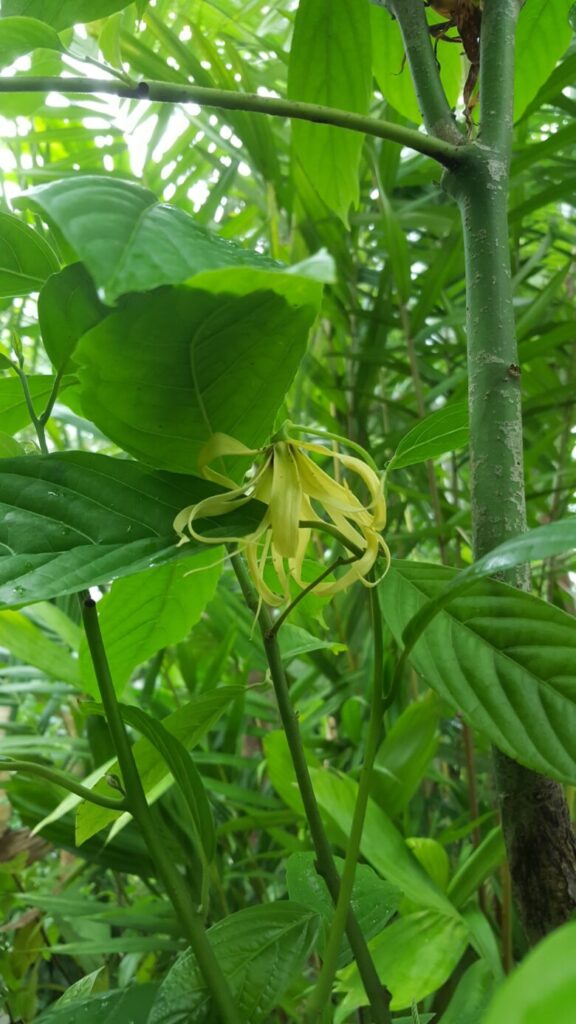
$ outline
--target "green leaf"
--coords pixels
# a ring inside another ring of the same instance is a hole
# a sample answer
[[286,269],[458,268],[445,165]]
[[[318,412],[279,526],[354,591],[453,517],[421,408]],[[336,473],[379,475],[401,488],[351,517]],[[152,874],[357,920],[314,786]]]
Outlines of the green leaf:
[[121,310],[111,315],[83,336],[75,352],[85,413],[118,444],[137,457],[160,468],[187,473],[197,472],[197,456],[206,441],[215,430],[231,434],[253,448],[265,443],[271,432],[277,413],[305,350],[308,331],[315,316],[315,306],[293,304],[269,289],[239,296],[178,287],[127,299]]
[[459,868],[452,878],[448,887],[448,894],[456,906],[460,907],[475,893],[477,889],[485,880],[505,859],[506,853],[501,827],[496,825],[483,839]]
[[150,1005],[159,987],[155,984],[141,984],[90,996],[89,998],[62,1005],[57,1003],[37,1018],[37,1024],[77,1024],[79,1020],[84,1024],[126,1024],[131,1020],[144,1024],[146,1020]]
[[445,1012],[439,1020],[437,1024],[481,1024],[483,1014],[487,1006],[494,988],[494,977],[489,967],[485,962],[480,960],[469,966],[460,979],[456,989]]
[[573,1016],[576,1003],[576,922],[570,922],[551,934],[534,948],[520,965],[506,980],[496,993],[482,1024],[539,1024],[543,1022],[569,1022]]
[[[187,750],[192,749],[213,726],[231,703],[243,693],[243,687],[225,686],[195,698],[181,708],[164,718],[162,724],[167,731],[183,744]],[[133,750],[141,781],[149,801],[153,801],[171,785],[171,776],[156,750],[145,737],[134,743]],[[115,833],[131,819],[127,814],[118,816],[118,812],[80,801],[67,799],[66,809],[79,804],[76,822],[76,841],[80,845],[112,822],[117,821]],[[102,779],[94,788],[99,793],[111,793],[108,784]],[[119,768],[116,761],[112,766],[104,768],[102,774],[119,774]]]
[[146,291],[165,284],[180,284],[198,273],[245,266],[255,271],[283,271],[287,268],[265,256],[223,239],[201,227],[184,211],[160,202],[152,192],[135,183],[117,178],[92,175],[79,175],[32,188],[17,200],[20,205],[34,205],[54,223],[85,265],[106,302],[113,304],[120,296],[129,292]]
[[[438,989],[450,976],[463,954],[468,944],[468,934],[464,923],[458,918],[445,916],[433,910],[425,910],[399,919],[368,943],[380,979],[392,994],[391,1010],[404,1009]],[[338,991],[345,991],[346,995],[341,1007],[340,1020],[367,1001],[356,964],[354,963],[338,973]]]
[[[294,980],[299,980],[316,937],[319,921],[315,912],[296,903],[281,901],[272,905],[254,906],[232,914],[209,929],[208,937],[214,953],[236,999],[242,1019],[257,1024],[269,1019],[268,1015]],[[187,951],[172,968],[161,985],[147,1024],[198,1024],[208,1020],[212,1001],[193,954]]]
[[375,760],[371,791],[372,797],[390,817],[394,817],[406,806],[418,787],[428,765],[434,756],[438,745],[438,725],[441,712],[441,704],[435,694],[428,694],[422,699],[408,706],[401,714],[387,733],[379,749]]
[[182,823],[183,829],[191,831],[195,844],[199,853],[208,864],[212,861],[215,851],[215,829],[211,810],[200,775],[188,750],[174,734],[140,708],[119,704],[123,719],[145,737],[159,753],[184,798],[185,804],[190,814],[188,821]]
[[467,403],[448,404],[442,409],[432,413],[421,421],[402,438],[388,466],[388,472],[397,469],[421,463],[465,446],[468,442],[469,435]]
[[0,65],[5,66],[9,65],[18,57],[40,48],[60,51],[64,49],[58,35],[51,26],[34,18],[26,17],[8,17],[0,19]]
[[131,0],[3,0],[2,7],[2,17],[23,15],[28,17],[37,19],[50,25],[57,31],[70,27],[77,23],[88,22],[105,17],[128,6]]
[[[389,104],[410,121],[420,124],[422,120],[410,71],[405,58],[405,51],[399,27],[387,11],[380,6],[372,6],[370,10],[371,22],[373,71],[380,90]],[[438,57],[441,78],[450,106],[456,107],[462,84],[462,60],[458,47],[452,44],[439,42]],[[429,10],[428,14],[430,23],[437,23],[446,19]]]
[[[0,432],[0,458],[11,458],[23,455],[25,454],[25,450],[22,444],[8,434]],[[0,381],[0,393],[1,391],[2,380]]]
[[61,371],[74,362],[72,357],[79,338],[102,319],[109,311],[99,300],[92,280],[82,264],[72,264],[50,277],[40,292],[38,302],[38,316],[40,331],[45,349],[54,367]]
[[[18,377],[1,377],[0,382],[0,419],[3,429],[8,434],[16,433],[30,423],[30,416],[23,393],[22,385]],[[36,413],[41,414],[52,392],[55,377],[39,374],[27,376],[28,387]]]
[[[371,95],[371,50],[369,4],[364,0],[351,4],[344,0],[300,0],[295,20],[288,72],[288,98],[334,107],[363,114],[368,112]],[[363,144],[362,134],[324,125],[318,125],[303,121],[292,121],[293,160],[298,161],[324,202],[347,224],[350,205],[357,205],[359,198],[358,167]]]
[[[381,931],[398,908],[401,894],[397,887],[381,879],[367,864],[357,864],[351,904],[365,938],[369,939]],[[334,916],[334,906],[325,882],[315,869],[315,854],[311,852],[293,853],[286,862],[286,881],[290,899],[312,909],[324,920],[328,932]],[[343,966],[352,959],[352,952],[345,936],[339,956],[339,966]],[[341,875],[344,863],[343,858],[335,858],[336,866]]]
[[18,217],[0,212],[0,297],[20,297],[38,290],[47,278],[60,268],[56,255],[42,236]]
[[558,62],[569,46],[573,33],[569,20],[569,14],[573,0],[531,0],[524,4],[520,12],[516,35],[516,57],[514,118],[518,120],[554,70]]
[[0,645],[25,664],[34,666],[53,678],[80,687],[81,677],[78,663],[65,647],[51,640],[22,613],[14,611],[1,611],[0,616]]
[[[142,571],[147,568],[191,555],[195,547],[194,543],[178,547],[172,525],[177,512],[218,489],[197,478],[155,473],[136,463],[90,453],[69,452],[41,457],[33,456],[2,460],[0,466],[0,606],[21,605],[75,592],[95,584]],[[241,532],[253,530],[258,520],[246,505],[236,516],[227,515],[225,528]],[[221,530],[221,524],[213,519],[204,526],[205,533]],[[195,549],[207,552],[202,544]]]
[[[98,604],[100,626],[114,684],[118,693],[122,692],[133,669],[142,664],[162,648],[181,641],[197,621],[216,591],[224,553],[222,547],[211,547],[195,556],[149,569],[144,573],[118,580]],[[86,640],[83,639],[80,651],[80,663],[85,689],[97,695],[98,689]]]
[[[454,598],[447,609],[438,614],[419,637],[409,656],[415,668],[440,696],[462,712],[475,727],[484,731],[505,753],[529,767],[563,781],[572,783],[576,778],[576,768],[573,739],[576,728],[576,659],[576,624],[573,617],[531,595],[494,581],[477,582],[468,594]],[[381,586],[383,614],[395,638],[400,641],[409,622],[428,600],[439,598],[454,576],[454,571],[437,565],[396,561]]]
[[[420,906],[433,908],[452,915],[456,913],[450,901],[430,877],[407,845],[403,837],[383,811],[370,799],[368,806],[361,844],[361,854],[383,876],[397,886]],[[338,828],[346,838],[350,832],[358,786],[350,777],[337,775],[324,769],[312,769],[311,773],[317,801],[325,814]]]
[[[86,999],[87,996],[108,990],[108,970],[106,964],[99,968],[70,985],[58,1001],[57,1005],[59,1010],[65,1006],[73,1003],[77,1004]],[[89,912],[92,908],[92,905],[88,903],[86,908]]]

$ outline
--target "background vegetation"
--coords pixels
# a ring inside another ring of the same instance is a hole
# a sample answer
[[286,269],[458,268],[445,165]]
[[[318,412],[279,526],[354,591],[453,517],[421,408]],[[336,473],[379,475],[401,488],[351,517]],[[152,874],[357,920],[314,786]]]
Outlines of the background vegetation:
[[[414,130],[421,120],[398,26],[380,5],[282,2],[4,0],[0,8],[0,297],[0,545],[0,690],[3,756],[39,766],[5,776],[0,847],[2,1022],[128,1021],[168,1024],[221,1020],[188,946],[190,942],[142,828],[118,811],[63,791],[51,769],[91,788],[105,800],[123,799],[117,734],[104,717],[76,592],[92,586],[114,682],[160,841],[196,906],[244,1021],[303,1021],[319,973],[334,912],[314,852],[258,630],[222,548],[175,548],[174,515],[210,491],[195,475],[197,453],[213,428],[261,446],[284,418],[361,443],[386,475],[391,572],[378,590],[384,619],[383,655],[375,663],[368,591],[357,585],[329,601],[311,593],[279,632],[281,655],[325,828],[338,858],[344,857],[365,749],[374,671],[392,693],[376,758],[352,904],[391,1002],[391,1019],[464,1024],[569,1019],[575,995],[574,924],[545,940],[502,988],[504,975],[528,953],[528,940],[514,910],[494,787],[490,742],[564,784],[572,813],[576,778],[574,632],[574,229],[576,70],[568,1],[527,0],[519,18],[509,210],[514,302],[520,355],[528,527],[557,526],[485,571],[534,558],[531,599],[487,581],[453,599],[398,671],[404,629],[419,607],[473,561],[468,436],[464,250],[457,206],[441,185],[441,165],[397,141],[236,109],[138,99],[134,82],[186,85],[322,103]],[[372,1019],[348,940],[342,940],[332,998],[315,1015],[325,1023]],[[459,44],[439,39],[437,55],[447,99],[467,132],[461,96],[469,68]],[[35,83],[37,76],[100,79],[102,88]],[[325,536],[306,570],[312,580],[332,554]],[[182,743],[170,756],[159,722]],[[254,524],[249,510],[237,519],[243,533]],[[194,752],[177,765],[177,750]]]

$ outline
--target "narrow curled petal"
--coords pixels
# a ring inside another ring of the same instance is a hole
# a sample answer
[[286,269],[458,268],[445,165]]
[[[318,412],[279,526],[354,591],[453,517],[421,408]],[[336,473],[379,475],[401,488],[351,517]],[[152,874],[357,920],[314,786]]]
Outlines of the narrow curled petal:
[[234,488],[238,485],[234,481],[222,474],[212,469],[209,464],[215,460],[227,456],[254,456],[260,453],[260,449],[251,449],[236,439],[224,433],[217,432],[212,435],[201,450],[198,459],[198,467],[203,476],[226,487]]

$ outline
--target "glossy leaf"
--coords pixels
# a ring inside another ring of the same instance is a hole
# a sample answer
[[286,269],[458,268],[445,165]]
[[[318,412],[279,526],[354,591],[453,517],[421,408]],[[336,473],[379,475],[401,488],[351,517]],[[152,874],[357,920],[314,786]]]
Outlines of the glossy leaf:
[[[387,815],[371,801],[369,801],[361,844],[362,855],[378,872],[395,885],[420,906],[433,908],[448,914],[455,914],[452,904],[423,868]],[[349,836],[357,792],[357,783],[348,776],[338,776],[324,769],[312,769],[312,776],[317,800],[326,817],[333,822],[344,836]]]
[[576,922],[570,922],[551,934],[532,950],[520,966],[509,976],[495,995],[482,1024],[537,1024],[541,1021],[570,1021],[576,1001],[576,967],[575,962],[576,940]]
[[472,850],[468,858],[459,868],[452,878],[448,887],[448,892],[455,905],[460,907],[469,899],[490,874],[494,872],[504,860],[506,853],[501,827],[497,826],[487,834],[476,848]]
[[[449,977],[461,958],[468,944],[467,928],[459,918],[445,916],[434,910],[425,910],[399,919],[369,942],[369,947],[380,978],[392,994],[391,1010],[408,1008],[439,988]],[[354,963],[338,973],[338,989],[347,993],[341,1006],[340,1020],[367,1001],[356,964]]]
[[[98,604],[99,621],[112,676],[117,692],[121,693],[133,669],[142,664],[159,650],[183,639],[191,628],[199,619],[205,607],[214,595],[222,567],[223,548],[211,547],[190,558],[186,558],[150,569],[143,573],[115,581],[110,590]],[[80,663],[85,688],[96,695],[98,691],[87,643],[84,638],[80,650]]]
[[0,211],[0,297],[13,297],[24,296],[39,289],[48,277],[59,269],[59,264],[56,256],[44,238],[40,234],[18,217]]
[[[410,653],[411,663],[441,697],[460,710],[503,751],[527,766],[566,782],[576,780],[576,753],[573,740],[576,727],[575,678],[576,624],[573,617],[531,595],[493,581],[481,581],[468,594],[454,598],[447,609],[435,616]],[[383,614],[396,639],[400,641],[407,625],[427,600],[437,598],[454,576],[453,571],[440,566],[396,561],[381,587]]]
[[79,1019],[84,1024],[127,1024],[128,1021],[133,1020],[144,1023],[151,1003],[158,989],[156,984],[149,983],[92,995],[88,998],[61,1005],[57,1003],[37,1018],[38,1024],[78,1024]]
[[[289,98],[333,107],[364,114],[368,112],[371,88],[371,70],[369,56],[371,50],[369,8],[367,0],[351,4],[344,0],[300,0],[296,15],[288,72],[288,94]],[[292,124],[293,159],[298,162],[325,203],[347,224],[349,207],[357,204],[359,196],[358,172],[363,136],[359,133],[295,120]]]
[[[179,740],[187,750],[192,749],[213,726],[228,707],[243,691],[241,687],[225,686],[195,698],[163,719],[162,725],[168,732]],[[171,785],[171,776],[156,750],[145,737],[134,743],[133,750],[143,787],[149,800],[153,801]],[[116,834],[119,825],[124,826],[130,819],[129,815],[120,815],[115,811],[74,799],[67,801],[67,808],[79,805],[76,824],[76,838],[79,845],[113,822],[117,821]],[[103,779],[94,788],[101,793],[110,793],[110,788]],[[118,766],[115,762],[111,767],[104,769],[102,773],[120,774]]]
[[88,22],[105,17],[128,6],[130,0],[3,0],[2,7],[2,17],[23,15],[37,19],[51,25],[57,31],[70,27],[77,23]]
[[[33,456],[3,460],[0,464],[0,601],[3,606],[24,604],[78,591],[85,587],[142,571],[150,566],[189,556],[194,549],[193,543],[179,547],[171,523],[180,509],[214,491],[214,486],[199,479],[152,472],[139,464],[90,453],[69,453],[39,457]],[[253,529],[256,521],[245,508],[236,519],[237,529]],[[205,527],[208,531],[221,528],[214,520]],[[233,517],[227,516],[226,529],[232,527]]]
[[33,188],[19,200],[19,204],[35,206],[57,226],[87,268],[106,301],[111,305],[124,293],[150,290],[161,285],[181,283],[201,272],[246,266],[256,271],[284,270],[283,265],[207,231],[182,210],[159,202],[154,194],[136,183],[112,177],[79,175]]
[[419,785],[428,765],[434,756],[438,745],[438,726],[441,713],[441,704],[435,694],[429,694],[422,699],[406,708],[387,733],[379,749],[375,760],[371,791],[372,797],[390,817],[395,817],[407,804]]
[[[351,904],[366,940],[371,938],[382,930],[398,908],[401,894],[397,887],[381,879],[367,864],[357,864]],[[334,915],[334,905],[324,881],[315,868],[315,854],[311,852],[293,853],[286,862],[286,880],[290,898],[314,911],[324,920],[327,937]],[[348,940],[344,936],[339,957],[339,966],[343,966],[352,959],[352,953]],[[344,859],[336,857],[335,861],[338,872],[342,874]]]
[[181,287],[159,290],[149,296],[129,298],[121,308],[84,335],[75,351],[84,411],[115,442],[140,459],[157,467],[185,473],[196,473],[198,453],[213,432],[219,431],[233,435],[252,448],[266,442],[279,409],[305,350],[308,330],[316,313],[313,305],[293,305],[271,290],[237,296]]
[[82,264],[72,264],[50,277],[40,291],[38,303],[38,318],[43,343],[52,363],[57,370],[62,370],[73,362],[73,354],[79,338],[102,319],[108,311],[98,298],[93,282]]
[[0,20],[0,64],[6,66],[10,64],[18,57],[29,53],[38,48],[58,50],[62,50],[63,46],[57,34],[51,26],[31,17],[5,17]]
[[[274,904],[251,907],[230,915],[209,929],[208,937],[219,963],[237,1001],[242,1018],[252,1024],[263,1024],[293,980],[299,978],[316,937],[319,921],[315,912],[297,903],[279,901]],[[211,999],[192,953],[185,953],[167,975],[161,986],[147,1024],[197,1024],[208,1019]]]
[[388,467],[388,472],[427,461],[446,453],[457,450],[467,444],[469,435],[467,403],[448,404],[445,408],[428,415],[402,438]]

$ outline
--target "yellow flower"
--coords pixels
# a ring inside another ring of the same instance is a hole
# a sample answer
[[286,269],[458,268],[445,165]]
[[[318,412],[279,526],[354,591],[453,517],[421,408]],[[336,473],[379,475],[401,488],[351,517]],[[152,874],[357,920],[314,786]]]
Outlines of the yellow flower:
[[[238,543],[245,552],[250,573],[259,594],[266,603],[277,606],[290,599],[290,577],[301,589],[307,585],[302,576],[304,560],[314,528],[321,532],[326,523],[331,524],[357,557],[344,574],[335,581],[319,583],[315,589],[316,594],[333,595],[358,581],[368,586],[375,585],[366,579],[381,554],[386,560],[386,572],[390,561],[389,550],[380,532],[386,524],[386,508],[381,479],[374,467],[357,457],[341,453],[318,443],[299,442],[283,434],[262,449],[250,449],[236,439],[221,433],[214,434],[201,453],[198,466],[206,477],[228,488],[226,492],[212,496],[182,510],[174,521],[174,527],[183,542],[192,538],[205,543]],[[254,499],[264,503],[266,510],[257,528],[249,536],[207,537],[196,530],[196,520],[225,515]],[[215,459],[227,456],[259,457],[251,474],[241,486],[209,467]],[[323,470],[307,453],[328,457],[347,474],[358,477],[370,496],[366,504],[353,493],[347,481],[339,482]],[[281,595],[274,592],[265,581],[263,572],[270,558],[282,590]]]

